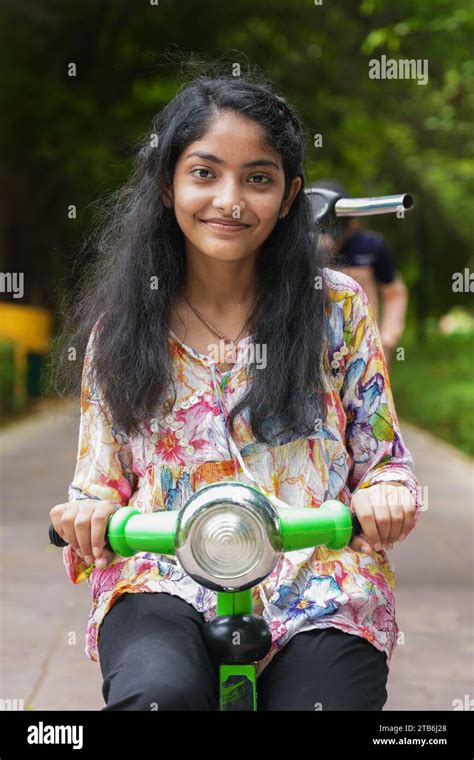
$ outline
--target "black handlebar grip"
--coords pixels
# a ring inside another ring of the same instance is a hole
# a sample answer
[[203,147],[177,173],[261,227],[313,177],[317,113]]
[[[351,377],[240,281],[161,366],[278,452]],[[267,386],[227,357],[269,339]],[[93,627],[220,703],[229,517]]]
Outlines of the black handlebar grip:
[[58,547],[63,547],[69,545],[57,532],[54,527],[52,523],[50,523],[49,528],[49,535],[50,543]]
[[362,534],[363,530],[361,525],[358,519],[356,514],[353,512],[351,512],[353,530],[352,537]]
[[[49,528],[49,535],[50,543],[58,547],[64,547],[68,545],[68,542],[63,539],[57,532],[51,522]],[[105,548],[113,553],[114,551],[110,545],[107,536],[105,538]]]

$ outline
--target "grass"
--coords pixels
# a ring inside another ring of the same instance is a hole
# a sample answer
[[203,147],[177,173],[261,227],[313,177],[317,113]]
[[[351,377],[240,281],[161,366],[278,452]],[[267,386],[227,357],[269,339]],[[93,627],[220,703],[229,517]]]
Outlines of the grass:
[[464,334],[442,335],[433,331],[429,332],[425,343],[418,342],[412,332],[407,331],[400,343],[405,350],[405,360],[397,360],[395,351],[390,366],[390,375],[397,413],[402,418],[425,429],[442,439],[452,444],[468,455],[474,456],[474,333]]

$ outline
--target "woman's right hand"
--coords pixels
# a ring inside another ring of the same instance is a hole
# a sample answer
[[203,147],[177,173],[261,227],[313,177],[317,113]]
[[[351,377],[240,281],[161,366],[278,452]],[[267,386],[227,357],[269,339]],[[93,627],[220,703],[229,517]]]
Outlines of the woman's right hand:
[[105,548],[105,536],[109,516],[116,511],[120,505],[112,502],[93,499],[85,499],[81,500],[75,500],[54,506],[50,511],[51,522],[57,533],[70,545],[77,555],[89,565],[95,562],[96,568],[103,569],[117,555]]

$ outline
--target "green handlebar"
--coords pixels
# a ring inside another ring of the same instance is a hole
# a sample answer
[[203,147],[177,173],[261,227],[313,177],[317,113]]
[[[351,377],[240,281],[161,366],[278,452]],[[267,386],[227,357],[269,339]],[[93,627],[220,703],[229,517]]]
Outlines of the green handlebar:
[[108,542],[115,553],[121,556],[127,557],[139,552],[159,553],[169,555],[175,555],[175,539],[178,511],[170,510],[161,510],[150,513],[143,513],[135,507],[122,507],[110,516],[107,529]]
[[[354,525],[351,512],[345,504],[337,500],[328,500],[318,508],[277,508],[283,543],[283,551],[291,551],[325,544],[330,550],[337,550],[347,545],[352,538]],[[139,552],[161,553],[167,555],[175,555],[175,540],[178,512],[174,510],[161,510],[150,513],[143,513],[135,507],[122,507],[110,516],[107,531],[108,542],[115,553],[121,556],[127,557]]]
[[290,551],[323,545],[332,550],[339,550],[349,543],[353,534],[353,520],[351,512],[345,504],[337,500],[327,500],[318,509],[306,508],[278,509],[282,534],[284,551]]

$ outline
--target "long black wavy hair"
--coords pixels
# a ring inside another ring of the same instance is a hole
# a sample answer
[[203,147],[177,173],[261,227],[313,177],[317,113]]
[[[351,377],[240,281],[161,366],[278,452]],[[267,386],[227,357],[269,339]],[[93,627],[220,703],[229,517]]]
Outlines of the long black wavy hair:
[[[234,419],[247,405],[252,433],[257,441],[275,445],[275,420],[280,427],[276,435],[288,440],[314,433],[316,419],[326,419],[322,356],[326,325],[326,291],[322,255],[318,252],[310,205],[304,190],[303,165],[308,134],[301,117],[263,76],[211,76],[199,74],[183,85],[174,98],[154,117],[150,133],[139,142],[130,179],[100,205],[100,225],[93,236],[95,254],[70,296],[54,353],[53,382],[59,394],[79,391],[82,361],[69,362],[68,352],[74,346],[78,358],[83,357],[92,329],[97,326],[94,347],[94,373],[113,423],[129,436],[138,433],[140,424],[161,412],[167,415],[176,401],[168,336],[169,309],[176,295],[183,291],[186,267],[184,236],[172,211],[161,202],[165,185],[172,186],[175,166],[183,150],[192,142],[201,138],[221,111],[232,110],[253,120],[262,126],[268,144],[280,154],[284,170],[286,199],[294,176],[301,176],[303,185],[286,217],[277,221],[256,262],[256,297],[247,325],[257,344],[267,344],[267,363],[265,368],[246,365],[250,381],[247,393],[229,414],[229,432],[234,433]],[[151,278],[157,278],[157,288],[150,287]]]

